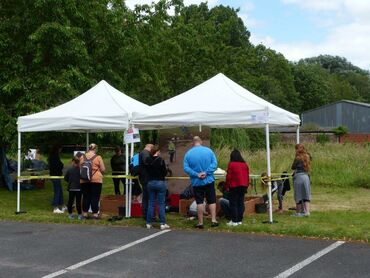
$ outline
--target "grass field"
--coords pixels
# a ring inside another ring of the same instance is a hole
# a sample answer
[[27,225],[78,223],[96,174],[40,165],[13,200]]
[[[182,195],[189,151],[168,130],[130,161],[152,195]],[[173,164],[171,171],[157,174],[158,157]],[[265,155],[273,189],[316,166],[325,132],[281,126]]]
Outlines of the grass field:
[[[232,229],[227,227],[224,219],[220,221],[221,225],[216,231],[228,231],[262,233],[311,237],[352,240],[357,240],[369,242],[370,238],[370,173],[369,169],[370,155],[370,146],[366,145],[312,144],[307,147],[313,158],[311,175],[312,183],[312,215],[308,218],[294,218],[289,215],[293,212],[287,211],[283,215],[274,214],[274,219],[278,223],[270,224],[263,224],[263,220],[268,220],[268,214],[257,214],[246,218],[243,225]],[[56,215],[52,213],[50,203],[52,196],[52,186],[48,181],[45,189],[39,190],[22,191],[22,198],[21,209],[28,212],[24,214],[15,215],[16,203],[16,192],[9,192],[2,188],[0,190],[0,219],[19,221],[29,221],[59,223],[77,223],[103,225],[134,225],[143,226],[144,222],[140,219],[126,219],[112,223],[105,218],[99,221],[85,220],[81,222],[68,220],[66,215]],[[278,173],[289,169],[294,155],[294,147],[290,145],[280,145],[271,151],[272,159],[272,171]],[[250,165],[251,173],[258,174],[265,171],[266,155],[263,150],[252,153],[242,153]],[[191,229],[195,222],[171,212],[168,216],[168,222],[174,229]],[[226,166],[230,150],[216,150],[222,169]],[[103,194],[110,194],[114,192],[111,179],[104,179]],[[285,204],[286,208],[294,206],[291,190],[286,196]],[[107,162],[111,154],[107,153],[103,155]],[[64,158],[66,164],[68,159]],[[263,191],[258,188],[259,193]]]

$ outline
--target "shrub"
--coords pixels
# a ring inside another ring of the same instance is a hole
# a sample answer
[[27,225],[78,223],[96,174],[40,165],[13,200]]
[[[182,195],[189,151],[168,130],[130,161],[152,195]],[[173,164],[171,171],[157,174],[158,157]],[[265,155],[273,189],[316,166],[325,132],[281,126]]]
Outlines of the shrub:
[[210,141],[212,148],[216,149],[229,148],[233,149],[235,148],[241,150],[245,150],[249,149],[250,145],[250,139],[246,132],[246,129],[212,129],[211,132],[211,137]]
[[337,136],[339,136],[339,137],[348,133],[348,128],[345,126],[339,126],[339,127],[332,129],[333,133]]
[[323,143],[328,143],[330,140],[329,136],[326,134],[318,134],[316,137],[316,142],[318,143],[325,144]]
[[[215,149],[228,148],[232,149],[247,150],[255,151],[266,148],[266,142],[265,133],[264,129],[243,129],[240,128],[236,129],[212,129],[211,134],[211,147]],[[281,141],[280,134],[270,134],[270,148],[272,148]]]

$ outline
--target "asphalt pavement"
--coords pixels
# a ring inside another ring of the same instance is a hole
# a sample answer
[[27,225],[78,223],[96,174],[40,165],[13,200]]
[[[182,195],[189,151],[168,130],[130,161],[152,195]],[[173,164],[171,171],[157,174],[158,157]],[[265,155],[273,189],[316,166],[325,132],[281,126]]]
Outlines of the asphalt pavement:
[[[370,245],[366,244],[346,242],[335,247],[326,254],[318,256],[322,250],[336,244],[337,241],[305,239],[290,237],[282,237],[236,233],[172,230],[163,234],[157,229],[148,230],[144,228],[80,225],[70,225],[6,222],[0,222],[0,277],[121,277],[276,277],[290,269],[292,273],[285,277],[370,277]],[[306,258],[316,258],[311,260]]]

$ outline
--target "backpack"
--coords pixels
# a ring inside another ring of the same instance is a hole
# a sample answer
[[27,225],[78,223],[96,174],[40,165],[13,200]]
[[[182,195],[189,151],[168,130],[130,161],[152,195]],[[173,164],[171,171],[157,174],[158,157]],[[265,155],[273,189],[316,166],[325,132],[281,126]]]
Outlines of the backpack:
[[134,154],[130,161],[130,171],[131,175],[136,176],[140,174],[139,156],[139,153]]
[[97,169],[93,174],[92,171],[93,160],[97,157],[96,153],[94,156],[89,159],[88,160],[84,154],[84,161],[81,163],[80,168],[80,178],[83,180],[87,181],[91,181],[91,180],[93,176],[96,173]]

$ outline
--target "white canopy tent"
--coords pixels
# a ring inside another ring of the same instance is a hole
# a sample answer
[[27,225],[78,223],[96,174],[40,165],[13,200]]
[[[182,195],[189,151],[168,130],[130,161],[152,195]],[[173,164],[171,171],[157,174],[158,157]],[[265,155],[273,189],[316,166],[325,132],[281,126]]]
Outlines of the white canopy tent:
[[[45,111],[30,115],[19,117],[17,122],[18,128],[18,177],[20,176],[21,162],[21,132],[61,131],[66,132],[83,132],[87,134],[87,146],[89,142],[88,134],[92,132],[100,132],[123,131],[129,128],[132,114],[134,111],[143,112],[150,107],[128,96],[111,86],[106,81],[102,80],[96,85],[84,93],[68,102]],[[15,212],[20,213],[20,180],[18,179],[17,211]],[[126,159],[126,175],[128,172],[128,159]],[[126,158],[128,158],[128,147],[126,143]],[[133,152],[133,144],[131,144],[131,155]],[[126,216],[130,213],[129,208],[126,212]],[[126,193],[128,185],[126,179]],[[126,194],[126,204],[127,203],[128,194]]]
[[[266,136],[267,160],[267,172],[269,177],[271,176],[269,134],[269,126],[297,126],[297,143],[299,139],[299,130],[300,120],[299,116],[270,103],[248,91],[221,73],[183,93],[160,103],[152,106],[147,111],[137,111],[133,113],[132,123],[137,127],[141,129],[149,129],[166,128],[182,126],[202,126],[226,128],[244,127],[249,128],[265,128]],[[270,204],[269,215],[270,224],[272,221],[272,207]],[[271,205],[271,182],[269,182],[269,201]]]
[[203,125],[211,127],[247,127],[251,128],[258,127],[264,127],[267,122],[271,126],[296,126],[300,124],[299,116],[270,103],[250,92],[221,73],[195,87],[179,95],[152,106],[145,112],[133,112],[133,124],[141,129],[164,128],[182,126],[194,126]]

